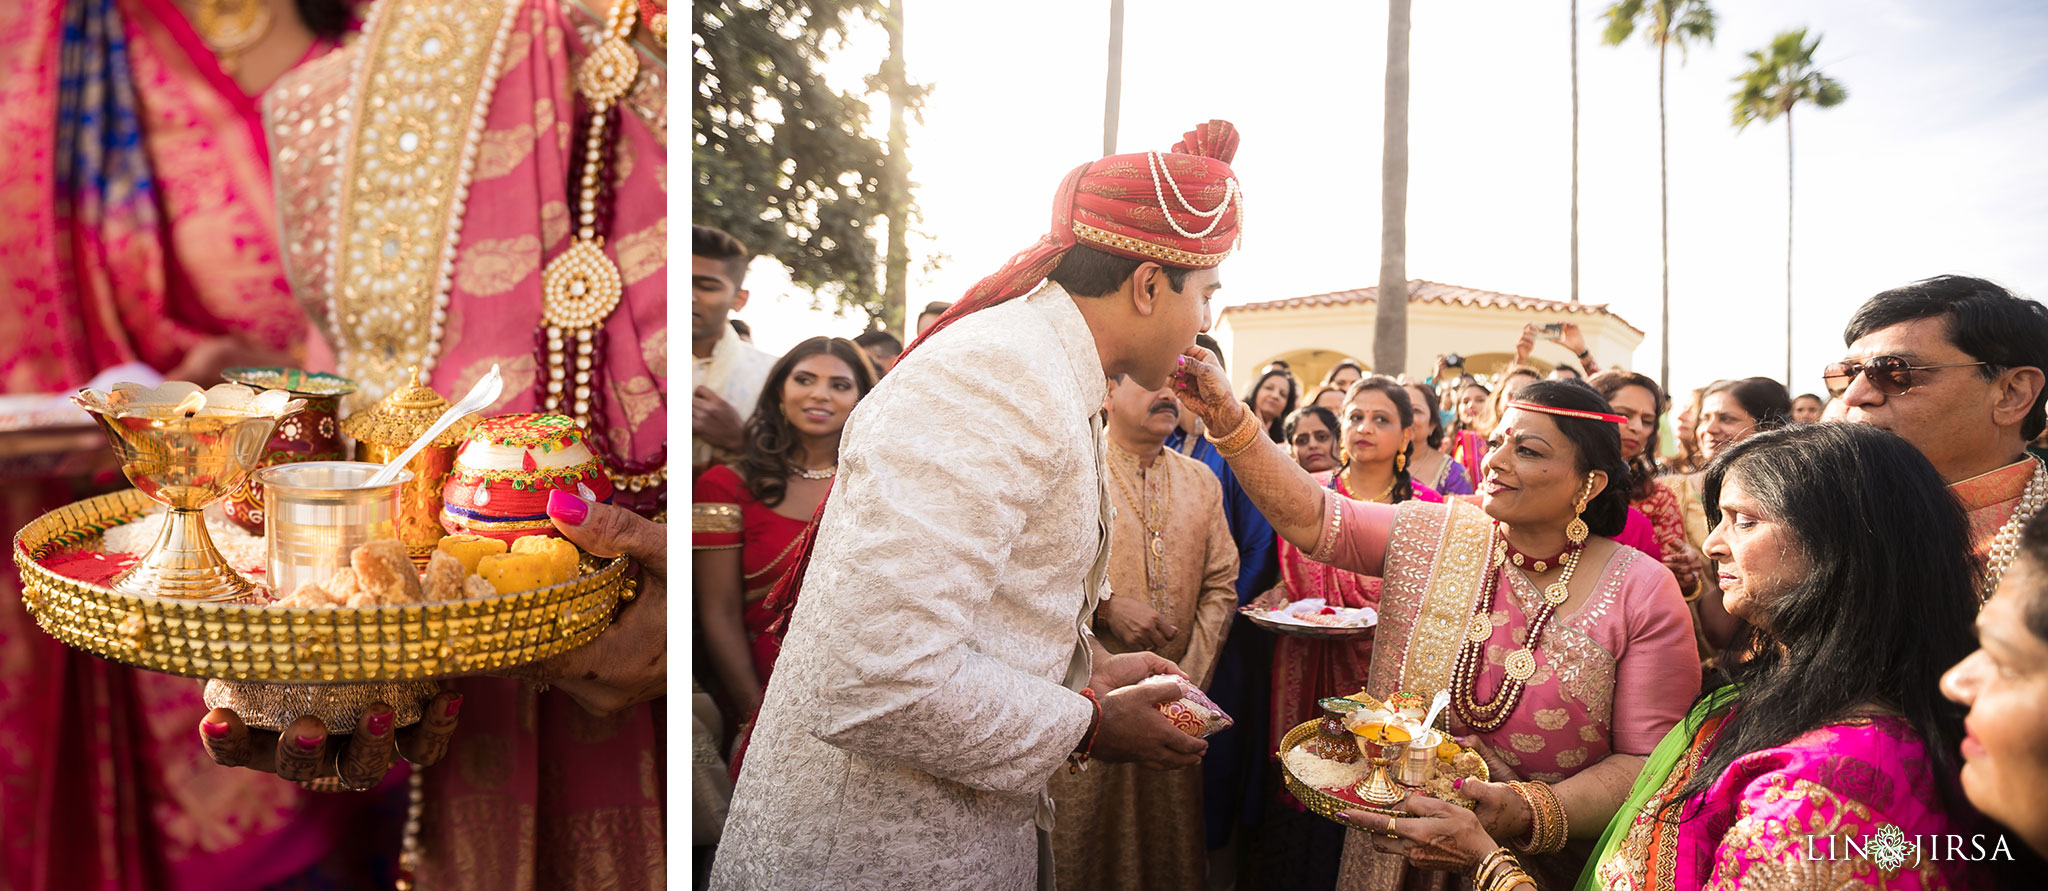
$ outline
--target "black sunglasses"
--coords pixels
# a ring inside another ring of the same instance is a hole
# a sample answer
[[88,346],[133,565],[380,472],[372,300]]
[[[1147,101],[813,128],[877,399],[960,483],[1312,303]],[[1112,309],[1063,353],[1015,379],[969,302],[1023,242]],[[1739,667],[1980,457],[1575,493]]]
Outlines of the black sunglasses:
[[1906,359],[1896,356],[1877,356],[1865,361],[1838,361],[1825,366],[1822,376],[1832,397],[1840,397],[1859,374],[1865,375],[1873,387],[1888,397],[1902,395],[1918,385],[1913,378],[1914,372],[1938,369],[1985,366],[1992,363],[1982,362],[1912,365]]

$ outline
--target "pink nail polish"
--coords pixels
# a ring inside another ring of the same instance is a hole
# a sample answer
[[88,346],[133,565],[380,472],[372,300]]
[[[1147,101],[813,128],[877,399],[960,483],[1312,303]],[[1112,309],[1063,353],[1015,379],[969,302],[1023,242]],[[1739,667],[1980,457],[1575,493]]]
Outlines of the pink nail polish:
[[393,713],[389,712],[373,714],[366,720],[365,725],[367,732],[374,736],[382,736],[390,730],[394,717]]
[[462,697],[458,695],[447,701],[444,712],[447,717],[452,718],[456,717],[462,703]]
[[546,511],[548,516],[573,526],[581,526],[588,517],[589,504],[577,495],[560,489],[550,490]]
[[1462,784],[1465,780],[1465,778],[1461,777],[1453,780],[1453,785],[1454,789],[1461,790]]
[[215,739],[224,739],[229,735],[230,726],[226,723],[220,722],[202,721],[202,731],[207,737]]
[[313,750],[319,747],[323,741],[323,737],[319,736],[297,736],[295,739],[296,743],[303,749],[308,750]]

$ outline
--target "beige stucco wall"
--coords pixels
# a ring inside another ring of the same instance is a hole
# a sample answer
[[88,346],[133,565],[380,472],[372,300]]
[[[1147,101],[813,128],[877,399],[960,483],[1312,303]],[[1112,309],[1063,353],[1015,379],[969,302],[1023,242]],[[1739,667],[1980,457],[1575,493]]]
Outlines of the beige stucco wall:
[[[1633,353],[1644,337],[1613,316],[1557,310],[1479,307],[1434,303],[1410,303],[1408,363],[1402,370],[1372,369],[1419,379],[1430,374],[1437,354],[1460,353],[1466,357],[1468,371],[1490,374],[1507,362],[1524,323],[1578,322],[1593,356],[1607,368],[1633,368]],[[1373,303],[1223,312],[1214,327],[1234,385],[1241,393],[1262,366],[1275,359],[1285,359],[1305,387],[1312,388],[1337,360],[1348,355],[1371,367]],[[1540,339],[1531,357],[1532,363],[1546,369],[1557,362],[1579,363],[1565,347]]]

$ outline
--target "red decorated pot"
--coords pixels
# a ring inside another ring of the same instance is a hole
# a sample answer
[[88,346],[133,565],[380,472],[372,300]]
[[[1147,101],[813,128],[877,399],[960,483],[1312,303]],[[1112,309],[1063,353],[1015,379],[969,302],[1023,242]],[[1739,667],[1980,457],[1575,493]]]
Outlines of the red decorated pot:
[[453,467],[443,484],[441,523],[450,534],[474,534],[508,541],[531,534],[559,535],[545,512],[550,491],[562,489],[594,502],[611,503],[613,488],[599,457],[588,448],[582,431],[572,419],[559,415],[525,414],[496,417],[478,422],[460,446]]
[[[228,368],[221,373],[225,380],[263,390],[280,388],[305,401],[305,409],[284,419],[275,430],[256,466],[256,470],[285,463],[347,460],[346,442],[339,428],[338,413],[341,398],[357,390],[356,382],[329,374],[277,367],[251,368]],[[264,504],[263,487],[253,473],[223,500],[223,510],[233,522],[258,535],[264,533]]]

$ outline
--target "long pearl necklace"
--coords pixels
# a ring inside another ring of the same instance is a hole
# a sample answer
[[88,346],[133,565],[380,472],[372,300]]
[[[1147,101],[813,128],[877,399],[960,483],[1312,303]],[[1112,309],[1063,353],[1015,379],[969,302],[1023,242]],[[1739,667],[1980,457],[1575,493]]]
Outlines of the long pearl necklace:
[[1543,589],[1543,601],[1528,626],[1524,645],[1507,656],[1503,664],[1506,675],[1492,697],[1483,702],[1478,699],[1479,677],[1485,661],[1485,650],[1493,632],[1491,613],[1500,580],[1507,571],[1507,541],[1498,522],[1490,536],[1489,550],[1494,572],[1486,574],[1488,589],[1469,621],[1465,642],[1460,651],[1452,674],[1453,705],[1463,721],[1476,732],[1492,732],[1502,726],[1517,707],[1530,678],[1537,668],[1534,651],[1559,606],[1569,598],[1569,583],[1585,547],[1582,541],[1569,544],[1563,556],[1560,579]]
[[2013,514],[2001,527],[1994,538],[1988,553],[1984,579],[1979,594],[1980,605],[1988,600],[1995,592],[2001,579],[2017,552],[2021,531],[2029,520],[2048,505],[2048,474],[2039,458],[2030,458],[2034,464],[2029,480],[2020,501]]

